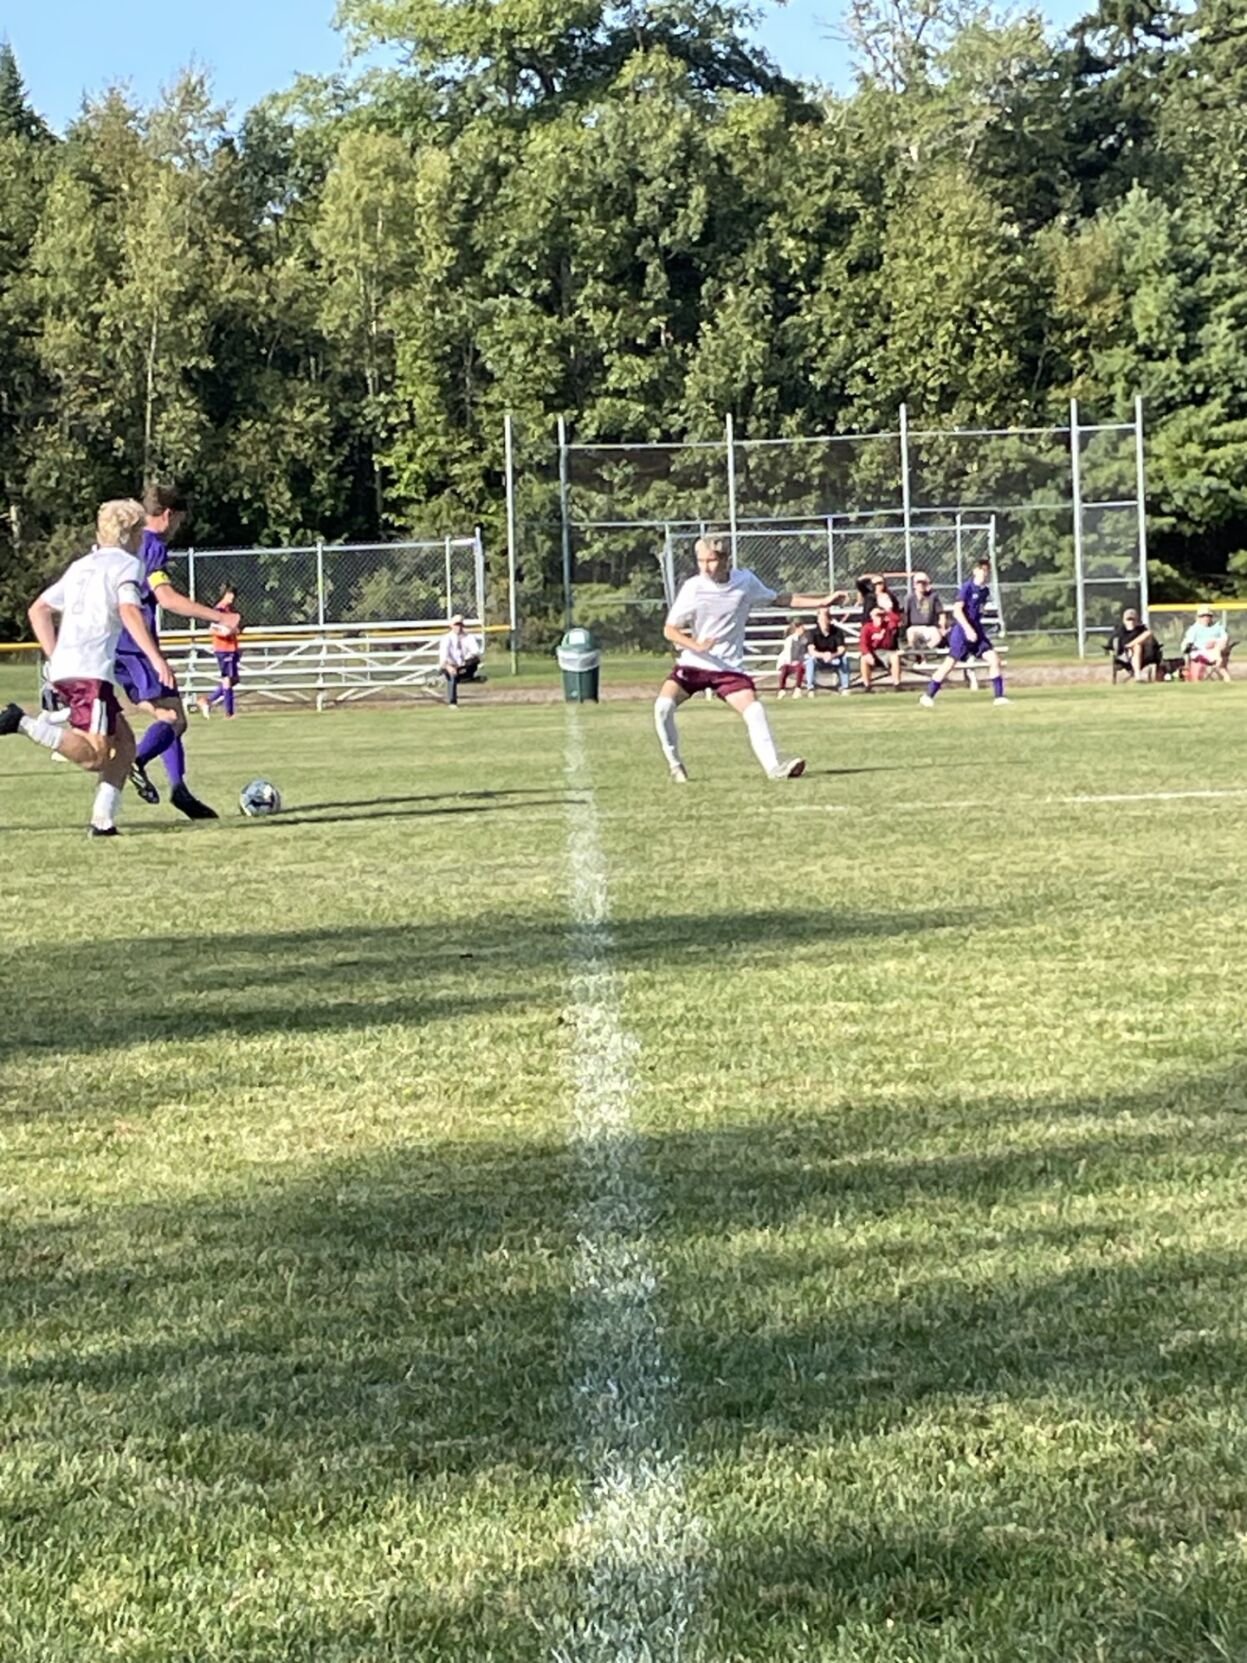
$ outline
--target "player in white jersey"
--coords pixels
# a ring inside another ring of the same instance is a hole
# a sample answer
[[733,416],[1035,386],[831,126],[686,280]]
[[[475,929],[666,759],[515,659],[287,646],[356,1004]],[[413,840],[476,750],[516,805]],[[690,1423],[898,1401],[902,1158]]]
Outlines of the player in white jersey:
[[0,735],[19,732],[99,777],[89,832],[92,837],[116,837],[115,813],[135,754],[134,735],[118,704],[111,679],[121,629],[127,628],[162,681],[171,683],[170,671],[147,625],[141,606],[142,568],[136,555],[147,519],[142,504],[130,499],[104,502],[97,517],[97,547],[71,565],[28,609],[32,628],[47,660],[47,678],[69,712],[67,721],[55,721],[45,713],[30,716],[14,703],[0,710]]
[[732,567],[726,539],[702,537],[694,545],[699,572],[683,584],[669,612],[664,629],[665,638],[680,650],[676,665],[663,684],[655,704],[655,727],[674,782],[686,784],[688,776],[679,752],[675,713],[678,707],[696,692],[711,691],[742,715],[756,759],[771,779],[797,778],[805,771],[804,759],[780,760],[754,681],[744,672],[745,634],[750,611],[759,604],[804,611],[834,604],[841,595],[801,595],[771,591],[752,571]]

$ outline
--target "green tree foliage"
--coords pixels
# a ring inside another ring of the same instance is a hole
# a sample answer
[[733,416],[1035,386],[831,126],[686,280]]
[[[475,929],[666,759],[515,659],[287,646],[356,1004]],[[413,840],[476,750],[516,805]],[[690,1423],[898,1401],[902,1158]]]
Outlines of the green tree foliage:
[[[692,442],[719,436],[727,412],[743,438],[892,429],[903,400],[916,427],[1060,422],[1073,396],[1096,417],[1128,415],[1136,390],[1148,401],[1154,552],[1167,571],[1242,577],[1247,533],[1247,28],[1236,0],[1100,0],[1064,40],[1050,40],[1034,17],[967,0],[855,0],[844,21],[859,75],[845,96],[789,84],[752,42],[753,11],[735,0],[343,0],[347,43],[389,65],[276,93],[231,128],[196,75],[181,76],[150,110],[106,90],[57,138],[31,109],[13,52],[0,46],[0,617],[12,622],[41,572],[85,536],[96,499],[172,473],[194,488],[197,542],[270,544],[456,530],[482,520],[500,544],[502,415],[515,414],[522,510],[531,529],[523,583],[531,607],[558,575],[550,439],[559,415],[582,442],[689,441],[647,471],[600,466],[576,480],[579,493],[637,518],[721,513],[725,487]],[[896,443],[847,443],[777,456],[759,445],[741,454],[741,499],[780,512],[896,501]],[[922,500],[1042,500],[1059,462],[1002,440],[962,447],[924,439],[914,445]],[[608,593],[628,586],[640,611],[659,603],[652,549],[624,532],[582,552]],[[1063,585],[1072,559],[1068,525],[1023,514],[1011,534],[1017,566]],[[1112,490],[1127,462],[1107,445],[1085,458],[1098,489]]]

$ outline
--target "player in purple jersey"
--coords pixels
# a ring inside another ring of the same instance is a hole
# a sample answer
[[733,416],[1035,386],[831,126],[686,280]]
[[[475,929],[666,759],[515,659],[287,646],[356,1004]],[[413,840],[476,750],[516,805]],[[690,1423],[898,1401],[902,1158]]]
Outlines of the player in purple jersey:
[[[182,697],[175,683],[161,684],[130,635],[123,632],[116,652],[116,679],[134,705],[154,717],[140,741],[130,777],[138,797],[150,804],[159,803],[159,794],[145,770],[157,756],[161,756],[170,781],[170,804],[191,819],[217,818],[215,811],[195,798],[185,783],[185,757],[182,739],[187,723]],[[175,588],[168,575],[168,542],[175,536],[186,516],[186,502],[174,488],[154,485],[147,488],[142,502],[148,519],[138,557],[143,568],[142,607],[151,632],[156,637],[158,608],[185,618],[223,624],[236,629],[240,621],[236,612],[224,613],[190,599]]]
[[1007,704],[1000,658],[988,635],[982,616],[990,597],[991,565],[984,559],[974,564],[970,578],[960,586],[952,608],[954,622],[948,639],[947,656],[930,681],[919,702],[924,707],[931,708],[943,683],[954,667],[976,657],[984,659],[990,675],[995,704]]

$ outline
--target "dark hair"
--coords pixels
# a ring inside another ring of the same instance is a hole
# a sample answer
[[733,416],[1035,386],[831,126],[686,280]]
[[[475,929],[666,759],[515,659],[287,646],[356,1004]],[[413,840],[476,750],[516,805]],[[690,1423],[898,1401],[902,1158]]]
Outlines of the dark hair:
[[226,594],[237,594],[236,585],[231,581],[226,580],[221,586],[216,604],[219,606],[224,599]]
[[145,487],[142,498],[144,510],[150,516],[156,516],[167,511],[183,513],[187,511],[188,504],[185,494],[175,486],[166,484],[159,484],[152,482]]

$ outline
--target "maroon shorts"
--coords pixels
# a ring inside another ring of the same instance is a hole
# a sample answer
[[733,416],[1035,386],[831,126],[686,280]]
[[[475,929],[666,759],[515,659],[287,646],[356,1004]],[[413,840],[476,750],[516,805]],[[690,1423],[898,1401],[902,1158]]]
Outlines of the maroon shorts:
[[110,736],[116,733],[121,712],[112,683],[100,680],[75,678],[57,681],[53,685],[62,702],[69,707],[69,726],[84,732]]
[[742,691],[756,692],[755,684],[750,677],[739,671],[720,671],[706,670],[677,664],[671,671],[668,679],[672,680],[688,695],[709,691],[721,699]]

